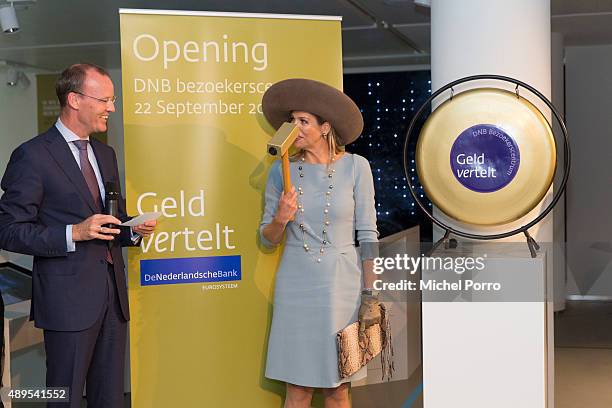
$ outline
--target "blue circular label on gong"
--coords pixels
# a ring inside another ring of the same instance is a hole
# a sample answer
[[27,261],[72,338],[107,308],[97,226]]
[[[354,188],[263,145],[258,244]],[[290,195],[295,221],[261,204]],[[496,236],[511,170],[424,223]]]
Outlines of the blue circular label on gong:
[[496,126],[488,124],[478,124],[465,129],[457,138],[452,146],[450,158],[451,168],[456,179],[464,186],[472,191],[487,193],[496,191],[501,189],[511,182],[516,175],[520,164],[520,156],[519,149],[515,141],[503,130]]

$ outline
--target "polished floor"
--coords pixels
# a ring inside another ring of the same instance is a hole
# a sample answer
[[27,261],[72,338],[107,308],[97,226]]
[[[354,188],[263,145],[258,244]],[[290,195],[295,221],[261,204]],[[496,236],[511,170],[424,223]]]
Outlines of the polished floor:
[[[555,408],[612,408],[612,302],[597,302],[573,301],[567,303],[566,310],[555,315]],[[15,408],[40,407],[44,404],[14,404]],[[422,400],[420,397],[410,408],[422,408]],[[125,408],[130,408],[129,396],[126,396]],[[86,407],[85,401],[82,406]]]
[[608,408],[612,407],[612,302],[599,302],[573,301],[568,303],[565,311],[556,314],[555,321],[555,408]]
[[555,408],[579,408],[583,407],[594,408],[612,408],[612,349],[604,349],[557,348],[555,358]]

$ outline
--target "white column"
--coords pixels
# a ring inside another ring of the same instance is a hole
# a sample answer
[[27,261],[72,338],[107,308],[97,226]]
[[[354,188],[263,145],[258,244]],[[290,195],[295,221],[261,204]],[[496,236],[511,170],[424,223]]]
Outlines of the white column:
[[[431,11],[431,58],[432,92],[438,89],[450,82],[463,77],[480,74],[494,74],[507,76],[518,79],[536,88],[549,99],[551,95],[551,53],[550,0],[432,0]],[[516,228],[537,216],[541,209],[541,205],[529,214],[515,222],[499,227],[469,227],[444,216],[440,211],[434,210],[435,214],[441,218],[448,224],[470,232],[492,234]],[[538,242],[547,243],[552,242],[552,216],[548,216],[539,224],[530,229],[530,233]],[[546,114],[545,104],[525,91],[521,94],[528,98]],[[482,85],[485,81],[477,82],[473,81],[462,87],[458,87],[456,91]],[[506,239],[506,241],[524,241],[522,234]],[[543,204],[547,203],[552,197],[552,189],[543,200]],[[495,81],[495,86],[504,86],[504,83]],[[440,236],[440,230],[434,232],[434,237]],[[515,89],[511,84],[506,84],[507,89]],[[552,270],[552,256],[549,260]]]
[[[555,208],[553,218],[553,242],[554,246],[553,265],[554,303],[554,311],[565,310],[566,287],[565,226],[565,204],[563,195]],[[553,31],[551,39],[551,64],[552,102],[555,107],[564,118],[565,115],[565,92],[564,63],[565,54],[563,34]],[[554,181],[555,190],[560,185],[562,177],[561,171],[557,175]],[[560,132],[560,128],[555,120],[553,127],[555,133]],[[556,164],[560,167],[564,165],[563,161]]]
[[[505,407],[551,408],[554,402],[552,375],[552,306],[543,302],[474,302],[424,302],[422,310],[423,326],[423,356],[424,408],[469,407],[474,408]],[[431,52],[432,92],[461,77],[480,74],[496,74],[518,79],[536,88],[550,100],[551,94],[551,55],[550,0],[431,0]],[[489,253],[491,263],[479,277],[495,276],[496,272],[505,276],[527,272],[533,282],[525,280],[525,284],[545,286],[551,278],[553,258],[550,248],[553,237],[553,218],[551,213],[544,221],[530,229],[531,234],[546,250],[535,259],[530,258],[527,248],[511,255],[502,250],[496,255]],[[434,210],[435,214],[450,225],[469,232],[491,234],[517,228],[535,217],[552,198],[552,188],[540,205],[523,219],[500,227],[474,227],[459,223]],[[521,94],[529,99],[547,115],[546,105],[524,90]],[[486,84],[482,81],[469,83],[455,88],[455,92]],[[513,90],[515,86],[494,81],[494,85]],[[521,234],[506,240],[525,242]],[[453,256],[450,250],[441,252],[438,256]],[[482,256],[476,248],[472,256]],[[434,232],[434,238],[441,236],[439,230]]]
[[532,85],[545,95],[550,97],[551,82],[550,59],[551,39],[550,18],[550,0],[432,0],[431,13],[431,48],[432,90],[434,91],[451,81],[465,76],[485,73],[504,75],[519,79]]

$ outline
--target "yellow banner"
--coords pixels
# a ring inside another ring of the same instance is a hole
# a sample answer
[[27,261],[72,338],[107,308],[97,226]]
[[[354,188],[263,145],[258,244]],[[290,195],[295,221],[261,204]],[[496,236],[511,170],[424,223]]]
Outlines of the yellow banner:
[[257,235],[262,211],[264,187],[271,159],[266,155],[266,143],[274,132],[261,113],[261,96],[272,83],[291,77],[311,78],[342,88],[341,25],[337,18],[238,14],[150,12],[121,10],[122,71],[124,108],[127,200],[129,213],[159,211],[163,214],[155,234],[140,247],[129,251],[129,271],[132,407],[279,407],[285,385],[264,378],[267,335],[270,326],[273,280],[280,252],[263,250]]

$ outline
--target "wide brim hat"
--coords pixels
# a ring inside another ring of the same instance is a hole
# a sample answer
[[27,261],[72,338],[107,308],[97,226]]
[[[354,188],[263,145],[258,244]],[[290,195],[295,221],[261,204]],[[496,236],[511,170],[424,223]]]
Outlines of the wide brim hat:
[[291,111],[304,111],[319,116],[329,123],[334,128],[338,144],[345,145],[350,143],[357,139],[363,130],[364,123],[363,118],[359,109],[352,99],[341,91],[329,85],[314,80],[295,78],[281,81],[274,84],[263,94],[262,105],[264,116],[276,130],[285,122],[290,120]]

